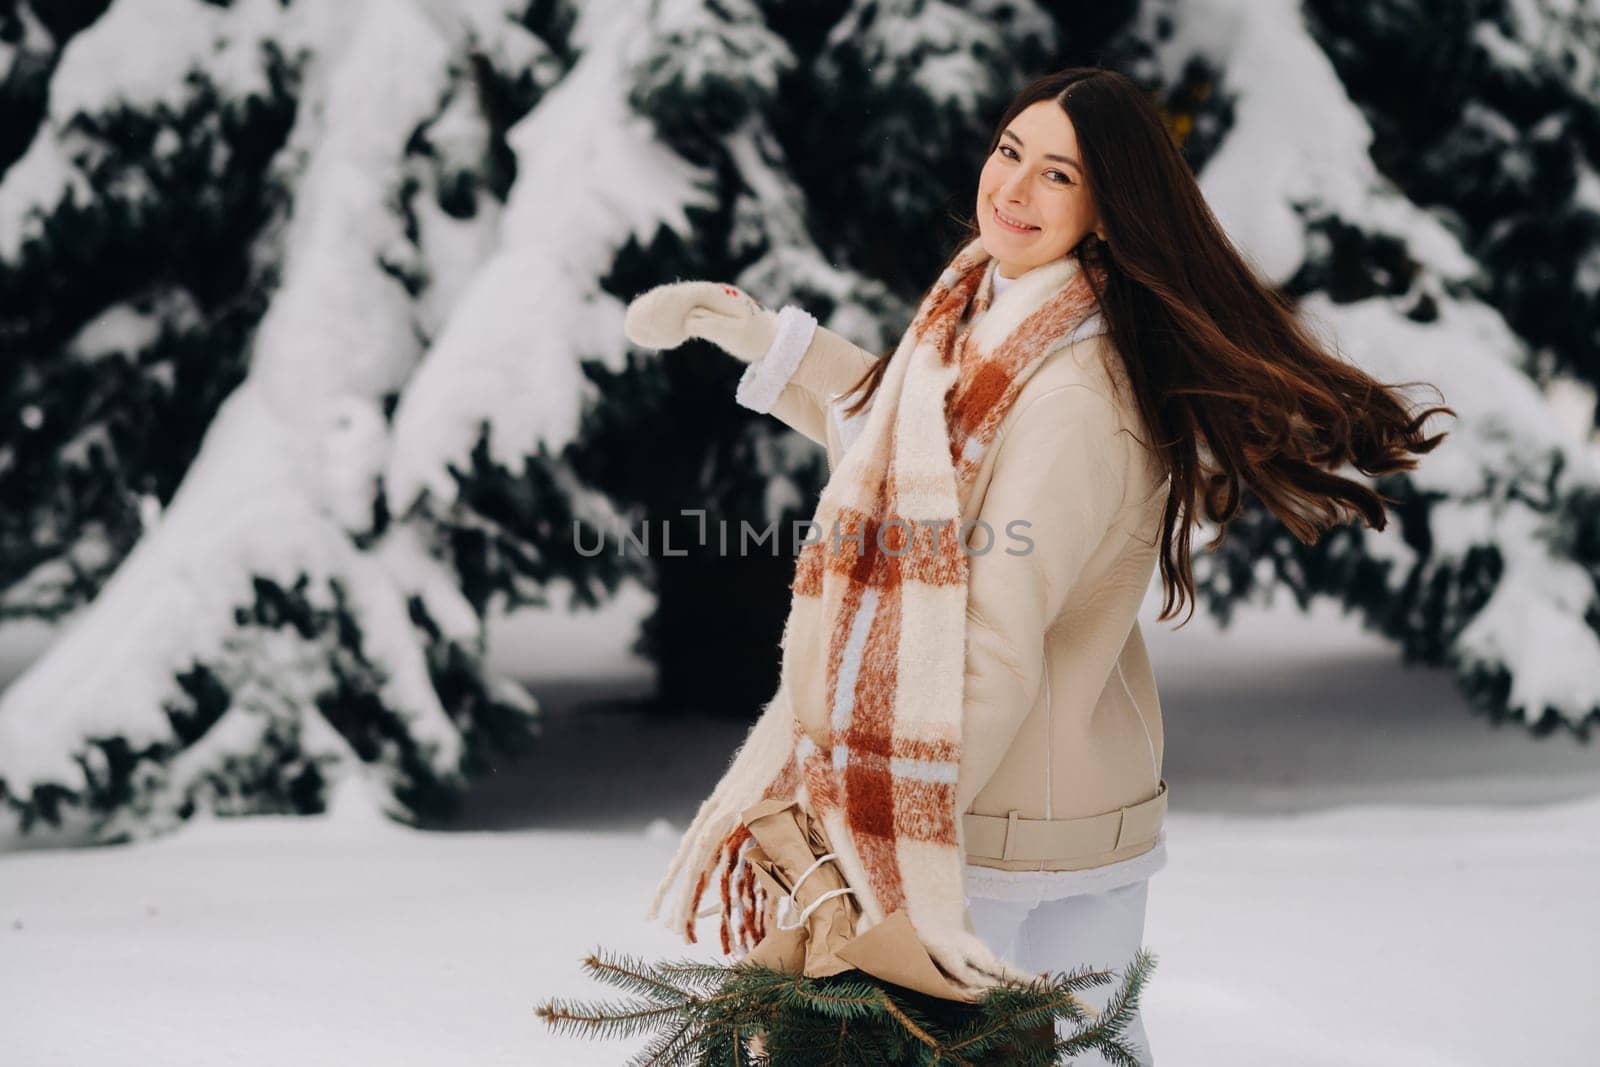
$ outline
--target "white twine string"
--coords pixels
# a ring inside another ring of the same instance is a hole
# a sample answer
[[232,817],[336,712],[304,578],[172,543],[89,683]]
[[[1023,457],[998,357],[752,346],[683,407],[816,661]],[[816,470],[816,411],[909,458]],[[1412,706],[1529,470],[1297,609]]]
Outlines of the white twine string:
[[793,922],[786,922],[787,916],[798,906],[796,895],[806,880],[826,862],[837,857],[835,853],[829,852],[818,858],[799,876],[789,892],[779,899],[777,909],[777,929],[781,931],[790,931],[805,925],[811,916],[819,906],[827,901],[846,894],[854,894],[854,890],[848,887],[843,887],[825,892],[804,908]]

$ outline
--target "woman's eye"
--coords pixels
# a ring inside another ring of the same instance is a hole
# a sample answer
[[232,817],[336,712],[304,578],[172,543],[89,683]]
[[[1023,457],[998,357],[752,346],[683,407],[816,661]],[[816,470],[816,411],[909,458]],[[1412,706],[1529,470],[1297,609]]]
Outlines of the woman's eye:
[[[1074,184],[1071,178],[1063,172],[1055,169],[1047,172],[1057,184],[1069,185]],[[1008,145],[1001,144],[998,149],[1004,157],[1010,159],[1017,158],[1014,150]]]

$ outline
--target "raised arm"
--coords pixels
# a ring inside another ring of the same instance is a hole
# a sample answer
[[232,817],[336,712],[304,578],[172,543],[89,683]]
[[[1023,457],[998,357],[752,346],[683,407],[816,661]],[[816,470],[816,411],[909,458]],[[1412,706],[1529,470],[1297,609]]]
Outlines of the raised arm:
[[684,281],[657,286],[638,297],[629,305],[623,326],[629,339],[643,347],[672,348],[693,336],[709,340],[749,365],[739,382],[735,399],[746,408],[772,415],[819,444],[827,446],[826,422],[832,397],[847,390],[870,368],[878,357],[822,326],[806,311],[791,304],[774,313],[732,285],[707,281]]
[[833,398],[851,388],[878,358],[834,332],[816,324],[814,318],[790,305],[777,312],[777,330],[772,344],[746,371],[739,384],[735,399],[743,406],[772,415],[821,444],[827,445],[826,424]]

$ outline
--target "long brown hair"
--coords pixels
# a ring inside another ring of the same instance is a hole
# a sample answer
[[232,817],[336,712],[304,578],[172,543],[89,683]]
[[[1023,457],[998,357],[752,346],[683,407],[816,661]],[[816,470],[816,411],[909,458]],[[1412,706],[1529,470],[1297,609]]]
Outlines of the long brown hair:
[[[1346,462],[1369,476],[1415,468],[1414,454],[1431,451],[1446,434],[1422,437],[1421,426],[1432,413],[1456,414],[1442,405],[1411,414],[1397,389],[1417,383],[1384,384],[1324,348],[1296,318],[1292,302],[1256,276],[1215,218],[1154,104],[1130,78],[1107,69],[1079,66],[1044,76],[1023,89],[1006,108],[987,146],[992,155],[1006,126],[1027,106],[1053,98],[1074,126],[1089,192],[1095,197],[1106,237],[1103,242],[1091,231],[1070,254],[1105,267],[1105,282],[1096,292],[1146,425],[1172,479],[1161,532],[1160,568],[1165,592],[1160,620],[1170,619],[1195,598],[1188,534],[1198,505],[1219,529],[1205,550],[1219,546],[1247,487],[1303,543],[1315,543],[1327,528],[1361,517],[1370,528],[1385,529],[1390,498],[1331,470]],[[853,415],[871,402],[892,350],[853,385],[864,393],[846,410]],[[957,249],[979,235],[976,214],[971,214]]]

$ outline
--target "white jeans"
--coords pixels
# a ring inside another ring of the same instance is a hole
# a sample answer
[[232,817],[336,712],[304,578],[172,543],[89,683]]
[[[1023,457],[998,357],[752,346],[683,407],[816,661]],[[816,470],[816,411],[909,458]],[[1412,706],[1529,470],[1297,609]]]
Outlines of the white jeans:
[[[1117,888],[1050,899],[1016,900],[969,896],[968,910],[976,934],[998,955],[1029,972],[1066,972],[1085,964],[1117,972],[1114,981],[1082,991],[1082,998],[1099,1011],[1120,984],[1130,962],[1142,944],[1148,885],[1148,877]],[[1142,1019],[1137,1012],[1121,1039],[1144,1067],[1153,1067]],[[1100,1067],[1108,1062],[1096,1051],[1072,1059],[1074,1067]],[[1072,1031],[1066,1023],[1059,1028],[1064,1035]]]

